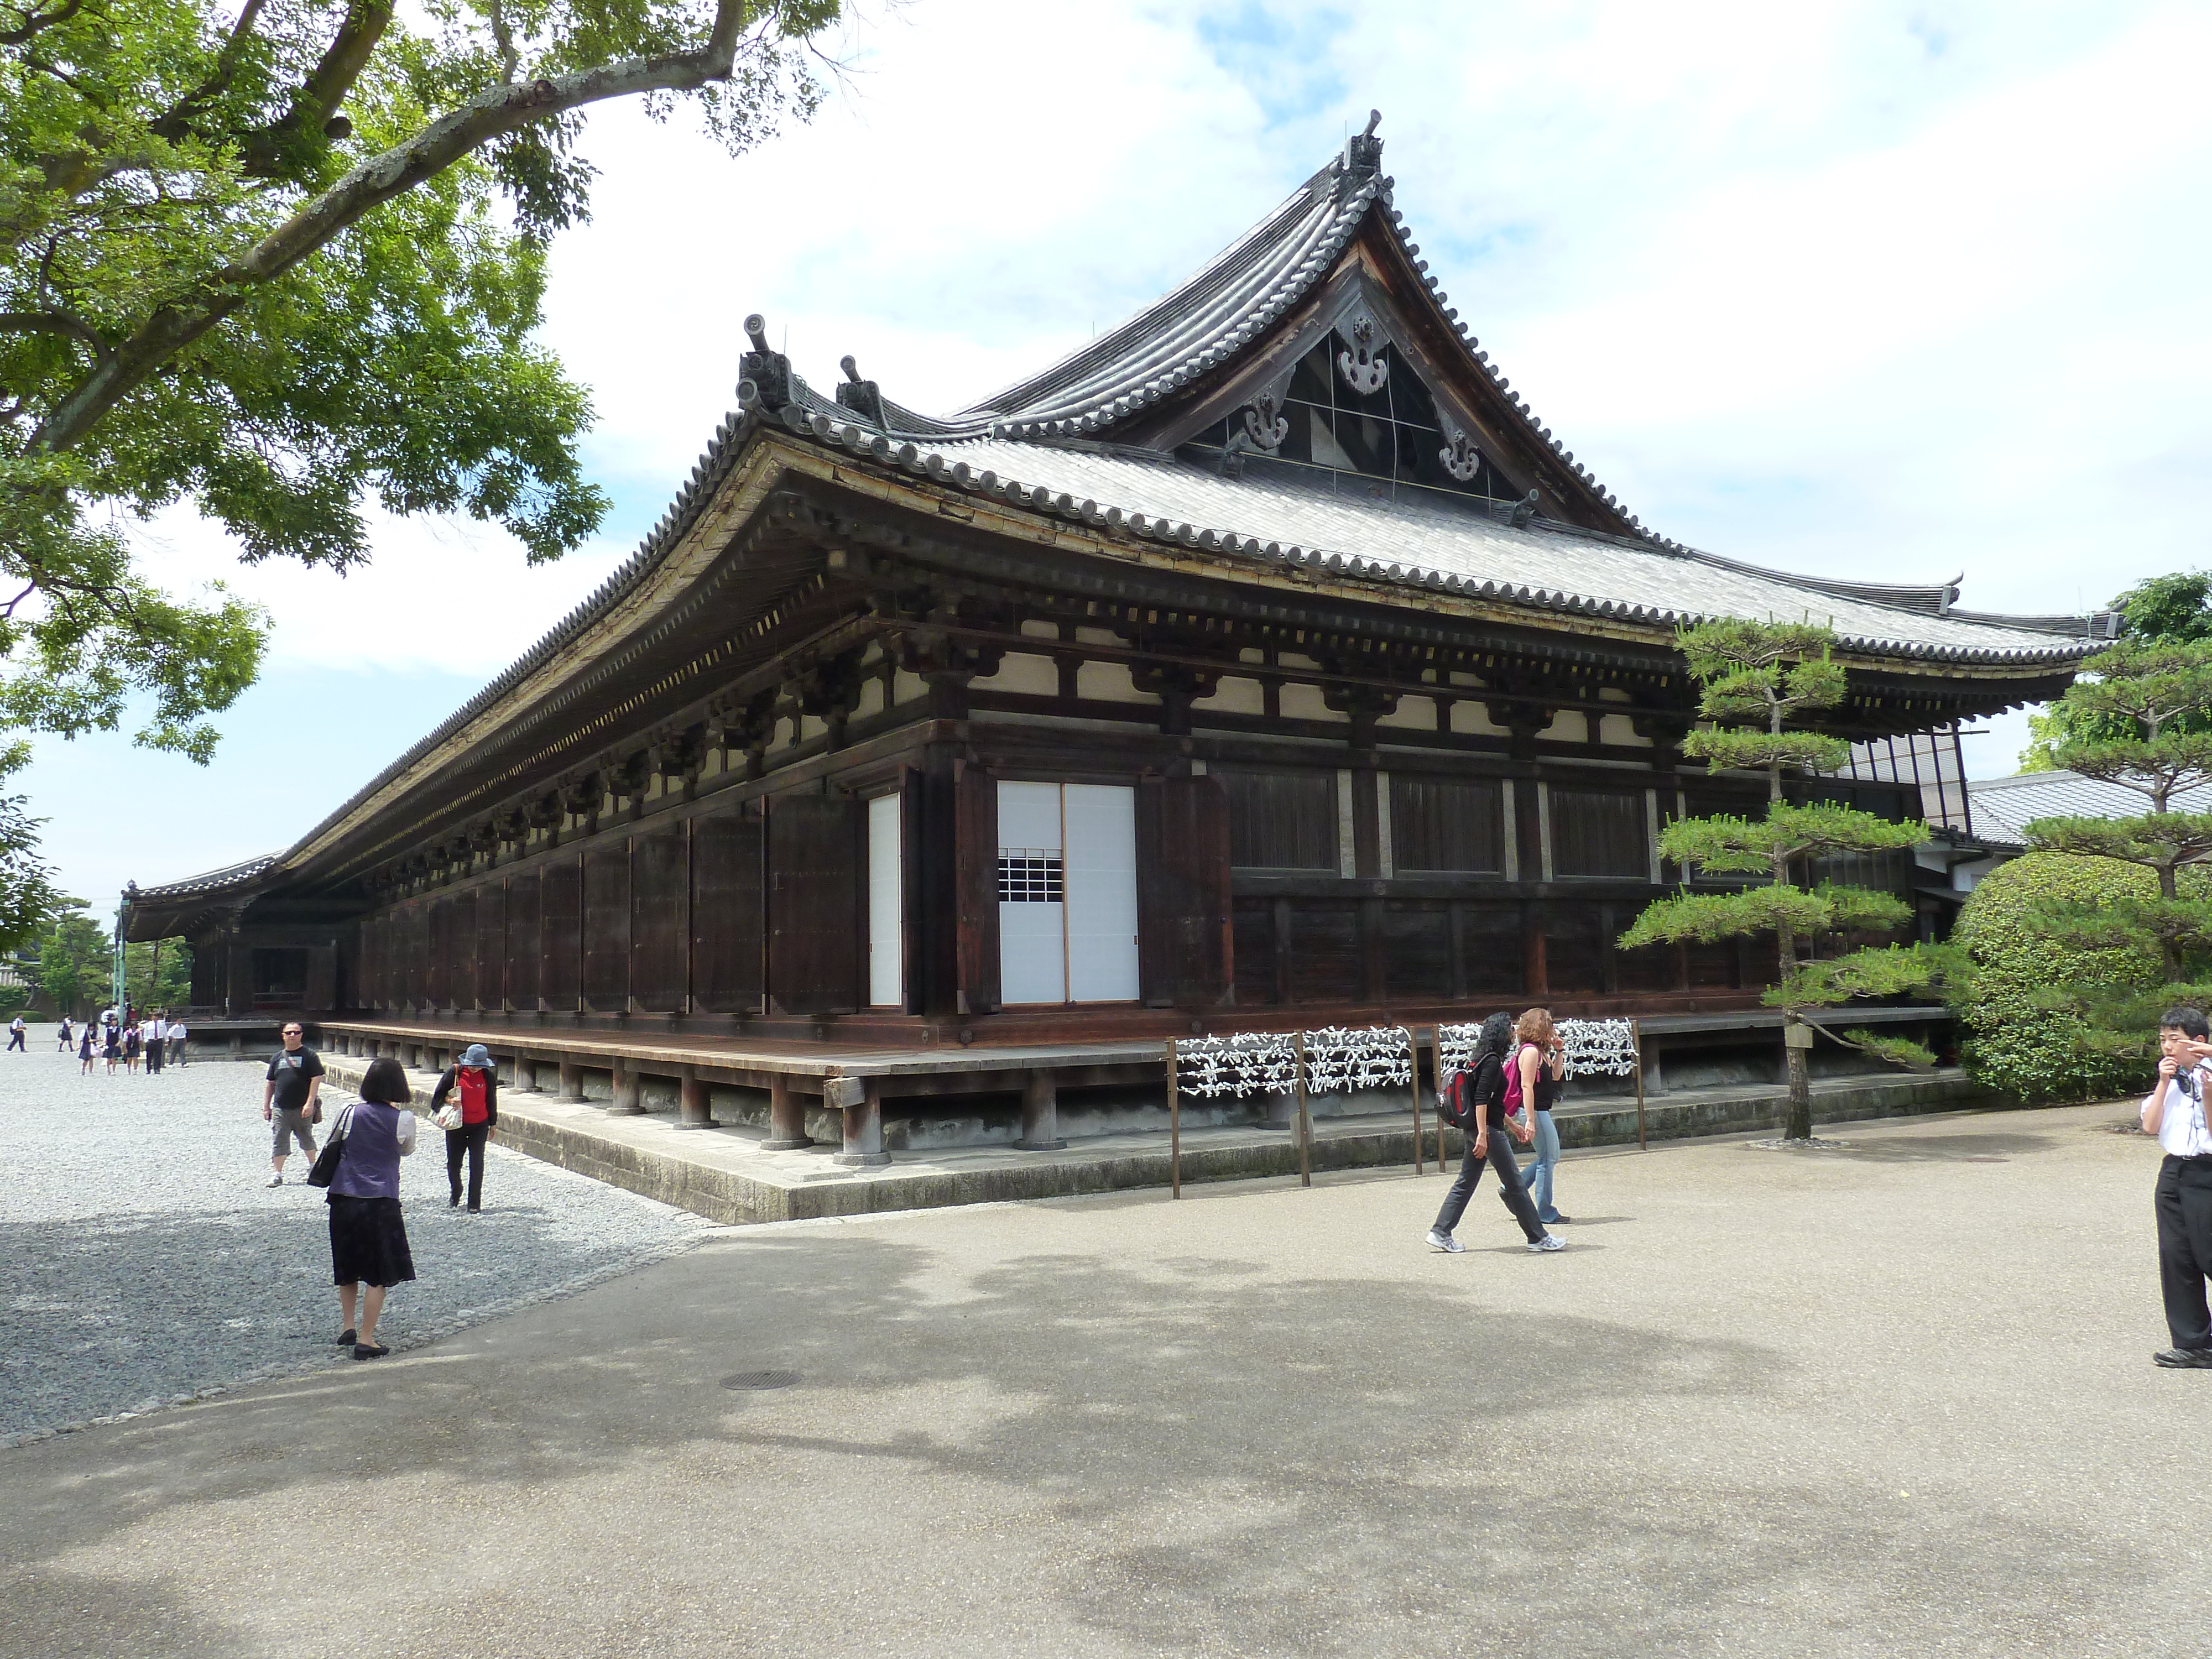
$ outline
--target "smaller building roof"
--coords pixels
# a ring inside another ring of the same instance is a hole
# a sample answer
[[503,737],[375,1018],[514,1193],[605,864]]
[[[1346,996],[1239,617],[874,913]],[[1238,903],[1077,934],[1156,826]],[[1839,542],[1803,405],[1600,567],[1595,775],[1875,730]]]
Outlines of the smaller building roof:
[[[2137,816],[2149,810],[2148,798],[2136,791],[2068,770],[2054,769],[1967,782],[1972,820],[1977,831],[1983,839],[2022,846],[2027,842],[2026,825],[2037,818],[2060,817],[2114,818]],[[2175,810],[2212,812],[2212,785],[2177,793],[2171,802]]]

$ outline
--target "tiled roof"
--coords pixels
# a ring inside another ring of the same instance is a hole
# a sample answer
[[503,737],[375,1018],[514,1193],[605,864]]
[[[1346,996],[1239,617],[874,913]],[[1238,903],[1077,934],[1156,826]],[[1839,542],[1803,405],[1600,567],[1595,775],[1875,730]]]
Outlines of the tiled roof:
[[[2059,817],[2114,818],[2140,815],[2149,811],[2149,799],[2140,793],[2068,770],[2049,770],[1967,782],[1972,817],[1977,835],[1984,839],[2024,845],[2027,824],[2036,818]],[[2170,804],[2175,810],[2196,812],[2212,811],[2212,784],[2176,793]]]
[[280,854],[266,854],[231,866],[154,887],[137,890],[138,902],[164,902],[208,896],[234,886],[246,884],[274,866]]
[[1514,526],[1499,503],[1375,480],[1368,495],[1340,493],[1352,477],[1253,459],[1239,478],[1161,454],[1093,445],[976,438],[924,447],[787,404],[786,426],[913,473],[1029,507],[1167,542],[1243,555],[1256,562],[1316,566],[1420,589],[1470,593],[1553,611],[1620,617],[1668,626],[1713,616],[1817,621],[1831,625],[1848,646],[1885,653],[1955,661],[2065,663],[2092,649],[2094,642],[1859,597],[1875,589],[1796,578],[1689,550],[1534,520]]

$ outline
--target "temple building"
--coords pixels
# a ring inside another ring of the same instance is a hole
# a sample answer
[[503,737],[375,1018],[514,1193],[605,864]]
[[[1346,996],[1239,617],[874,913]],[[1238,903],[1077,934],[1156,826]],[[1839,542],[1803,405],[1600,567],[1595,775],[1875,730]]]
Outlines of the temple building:
[[[1659,859],[1657,833],[1676,814],[1762,809],[1764,783],[1685,759],[1696,700],[1674,635],[1701,617],[1812,618],[1835,629],[1851,693],[1826,724],[1867,757],[1933,751],[1906,740],[2061,692],[2101,623],[1964,611],[1958,589],[1787,574],[1679,544],[1644,527],[1542,423],[1449,304],[1396,209],[1372,126],[1182,287],[1062,362],[957,416],[920,415],[858,374],[817,390],[750,317],[737,400],[661,521],[617,574],[479,695],[281,853],[131,896],[128,936],[191,939],[196,1005],[239,1016],[271,1009],[428,1029],[895,1046],[1067,1042],[1273,1025],[1465,1018],[1507,1004],[1662,1014],[1754,1006],[1761,957],[1734,945],[1621,951],[1615,935],[1680,874]],[[1856,757],[1852,772],[1804,787],[1897,817],[1917,815],[1942,789]]]

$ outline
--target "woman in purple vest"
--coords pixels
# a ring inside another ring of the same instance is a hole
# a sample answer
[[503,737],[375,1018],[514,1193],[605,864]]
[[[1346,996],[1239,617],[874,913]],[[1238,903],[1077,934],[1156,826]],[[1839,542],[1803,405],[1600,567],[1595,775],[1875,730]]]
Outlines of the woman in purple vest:
[[[348,1109],[342,1155],[327,1196],[333,1271],[345,1326],[337,1342],[353,1346],[356,1361],[383,1357],[389,1350],[375,1341],[376,1328],[388,1286],[416,1278],[398,1200],[400,1158],[415,1150],[415,1114],[399,1109],[412,1098],[398,1061],[388,1056],[373,1060],[364,1073],[360,1103]],[[369,1288],[360,1302],[361,1323],[356,1325],[356,1294],[363,1284]]]

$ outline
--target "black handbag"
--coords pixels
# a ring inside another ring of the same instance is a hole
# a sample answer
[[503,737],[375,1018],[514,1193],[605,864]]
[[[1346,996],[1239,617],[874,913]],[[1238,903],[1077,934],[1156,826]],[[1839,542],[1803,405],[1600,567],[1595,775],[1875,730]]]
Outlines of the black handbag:
[[306,1177],[308,1186],[326,1188],[331,1186],[342,1160],[345,1139],[353,1109],[349,1105],[341,1110],[313,1166]]

